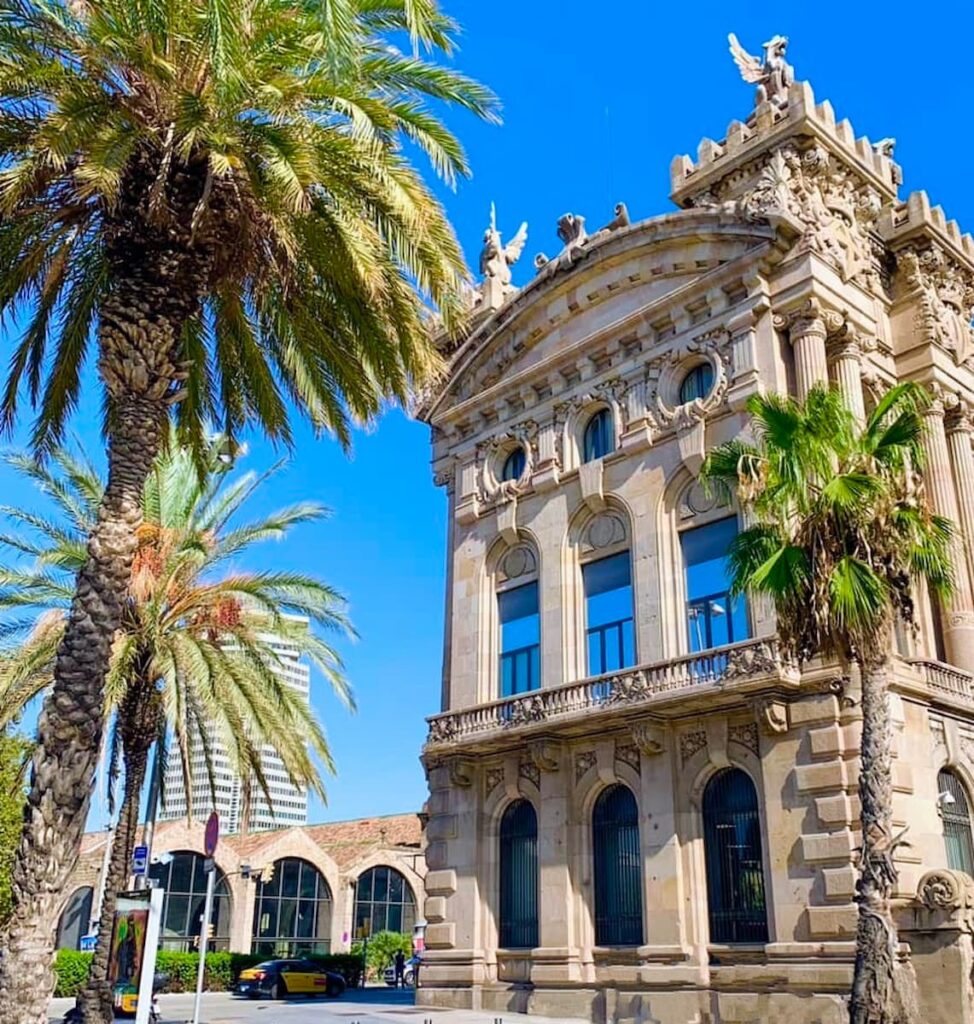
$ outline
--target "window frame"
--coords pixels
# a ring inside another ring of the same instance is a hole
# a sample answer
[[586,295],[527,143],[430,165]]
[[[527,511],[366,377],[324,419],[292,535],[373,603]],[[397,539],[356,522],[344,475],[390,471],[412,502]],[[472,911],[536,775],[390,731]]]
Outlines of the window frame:
[[[680,378],[677,388],[677,397],[680,405],[687,405],[694,401],[704,401],[712,392],[717,378],[717,374],[714,367],[707,359],[687,368]],[[684,389],[692,380],[695,384],[696,393],[688,397],[684,395]],[[699,387],[700,380],[709,375],[706,389],[701,391]]]
[[[497,923],[498,949],[522,950],[536,948],[540,942],[540,876],[538,852],[538,813],[532,802],[522,797],[509,803],[501,814],[498,826],[498,882]],[[513,818],[523,807],[530,810],[534,835],[513,832]],[[522,847],[515,851],[529,862],[521,865],[523,873],[519,876],[510,874],[516,865],[512,861],[515,852],[514,841],[522,842]],[[529,882],[527,890],[520,888],[517,882]],[[512,831],[505,835],[505,828],[512,822]],[[533,915],[525,911],[525,904],[529,910],[533,901]]]
[[[366,868],[355,878],[352,921],[354,938],[359,931],[360,908],[369,907],[370,935],[375,935],[379,931],[388,930],[389,907],[399,908],[400,926],[399,934],[411,934],[418,918],[416,894],[404,872],[390,864],[380,863]],[[392,890],[391,882],[394,876],[402,881],[402,898],[398,900],[390,898]],[[387,872],[384,882],[384,896],[376,899],[376,882],[379,870]],[[382,906],[384,927],[377,930],[374,926],[376,906]],[[360,889],[365,878],[371,881],[368,900],[360,896]]]
[[[500,466],[499,483],[511,482],[515,483],[523,478],[527,467],[527,453],[523,445],[518,445],[504,453]],[[516,474],[508,475],[508,470],[510,466],[518,465],[519,458],[519,467]]]
[[[580,562],[581,585],[583,660],[587,677],[602,675],[631,668],[639,663],[636,631],[634,575],[631,549],[628,538],[613,550],[592,552]],[[586,571],[600,563],[625,558],[629,571],[628,585],[630,600],[628,617],[596,626],[590,625],[589,607],[590,597],[587,590]],[[611,629],[618,629],[619,657],[619,668],[606,669],[606,632]],[[596,670],[590,661],[590,644],[593,633],[600,634],[601,667]],[[629,624],[632,660],[627,662],[625,658],[625,638],[624,627]]]
[[[942,823],[942,831],[947,865],[951,870],[962,871],[974,877],[974,824],[972,820],[970,792],[963,778],[949,766],[944,766],[937,773],[938,809]],[[939,796],[945,791],[955,798],[951,804],[945,804]],[[956,840],[952,845],[950,838]]]
[[[251,928],[251,949],[256,953],[282,959],[295,959],[301,956],[330,953],[334,908],[334,895],[325,873],[306,858],[291,856],[274,860],[273,892],[265,893],[265,883],[258,877],[254,900],[254,909]],[[302,912],[302,904],[310,904],[313,916],[311,934],[306,936],[299,935],[298,920]],[[293,894],[283,892],[284,875],[290,865],[297,863],[296,889]],[[315,896],[309,896],[302,890],[307,868],[315,873]],[[262,935],[261,919],[265,911],[274,915],[273,933]],[[293,915],[289,915],[291,922],[285,932],[281,928],[285,903],[293,906]],[[321,936],[321,916],[322,912],[327,913],[326,934]],[[321,896],[321,884],[328,895]]]
[[[497,677],[494,699],[505,699],[529,693],[541,688],[542,674],[541,588],[539,576],[536,572],[529,578],[516,578],[494,587],[494,611],[497,623],[497,636],[495,666]],[[536,610],[533,614],[537,619],[537,639],[535,643],[505,651],[503,641],[504,624],[501,607],[504,596],[529,587],[534,587],[536,598]],[[536,684],[523,689],[513,688],[511,693],[504,693],[504,667],[506,659],[512,659],[512,664],[516,667],[518,657],[527,657],[528,682]],[[537,680],[532,678],[535,663],[537,667]],[[536,659],[530,655],[536,651]]]
[[[602,947],[638,947],[644,944],[645,932],[643,889],[643,860],[639,818],[639,802],[633,790],[625,783],[617,782],[602,789],[592,806],[591,821],[593,896],[592,913],[595,945]],[[600,810],[621,791],[625,791],[631,801],[632,819],[624,821],[613,821],[600,818]],[[624,857],[620,852],[635,859],[627,879],[623,873]],[[619,898],[625,887],[630,887],[627,898]],[[614,933],[612,926],[618,926]]]
[[586,420],[581,434],[580,463],[585,464],[604,458],[614,453],[616,449],[615,427],[613,411],[610,407],[604,406],[593,411]]

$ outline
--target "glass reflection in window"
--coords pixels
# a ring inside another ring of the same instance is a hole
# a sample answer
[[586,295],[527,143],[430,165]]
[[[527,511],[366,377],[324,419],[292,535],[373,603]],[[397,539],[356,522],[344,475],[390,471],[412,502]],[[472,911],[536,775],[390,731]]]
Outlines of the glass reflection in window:
[[536,581],[498,593],[498,607],[500,626],[500,697],[506,697],[538,688],[540,684],[540,621],[538,603],[538,584]]
[[596,675],[618,670],[635,664],[630,555],[627,551],[584,565],[582,571],[586,605],[586,628],[588,675]]
[[688,634],[691,653],[748,639],[749,627],[746,601],[741,597],[732,598],[729,592],[730,580],[726,556],[730,545],[738,533],[736,517],[730,517],[707,525],[684,531],[681,536],[686,581]]

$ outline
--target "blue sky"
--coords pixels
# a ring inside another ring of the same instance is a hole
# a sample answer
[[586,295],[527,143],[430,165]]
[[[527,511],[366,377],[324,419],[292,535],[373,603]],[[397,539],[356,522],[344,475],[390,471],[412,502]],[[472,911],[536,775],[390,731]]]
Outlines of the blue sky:
[[[528,220],[529,239],[514,281],[527,280],[535,252],[557,252],[556,218],[568,211],[584,215],[593,229],[610,219],[614,202],[625,201],[634,220],[669,211],[669,165],[674,154],[695,153],[700,137],[721,138],[730,119],[744,119],[751,107],[752,88],[742,83],[727,51],[726,32],[734,30],[751,53],[776,32],[790,36],[789,58],[799,78],[810,80],[819,99],[831,99],[838,118],[849,117],[858,135],[897,137],[896,157],[905,173],[901,196],[921,186],[968,230],[974,229],[972,90],[969,79],[971,14],[963,6],[820,2],[814,5],[621,3],[598,6],[571,0],[446,0],[446,9],[464,25],[456,65],[492,87],[504,103],[504,126],[481,125],[458,113],[448,118],[467,146],[475,177],[442,196],[473,266],[493,200],[505,238]],[[255,506],[264,511],[306,497],[327,503],[336,514],[322,526],[303,529],[287,546],[265,546],[249,564],[313,570],[346,593],[361,640],[344,651],[361,710],[350,717],[319,688],[316,698],[338,762],[339,776],[329,782],[330,805],[312,807],[312,820],[328,820],[419,809],[426,795],[418,754],[425,733],[424,716],[438,710],[442,641],[445,499],[431,483],[427,429],[392,411],[372,431],[358,435],[350,460],[332,443],[300,430],[291,463]],[[73,425],[88,450],[97,450],[99,397],[90,391]],[[0,469],[0,492],[6,502],[34,501],[7,469]],[[253,438],[247,465],[261,468],[275,457],[270,446]]]

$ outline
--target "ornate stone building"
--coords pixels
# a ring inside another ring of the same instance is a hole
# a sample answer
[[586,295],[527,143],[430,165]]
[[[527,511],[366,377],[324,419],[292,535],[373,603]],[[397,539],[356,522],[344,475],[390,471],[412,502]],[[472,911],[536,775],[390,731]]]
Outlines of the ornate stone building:
[[[729,598],[724,554],[738,527],[738,511],[707,498],[696,478],[708,448],[747,431],[746,399],[763,388],[804,396],[815,382],[831,380],[861,417],[896,380],[913,379],[929,387],[926,484],[935,507],[974,539],[974,462],[972,456],[974,242],[920,191],[901,199],[892,139],[871,144],[790,73],[782,39],[771,40],[761,62],[731,43],[736,61],[759,92],[751,115],[672,163],[673,212],[631,224],[622,203],[607,226],[591,234],[578,214],[559,219],[560,254],[535,258],[535,278],[517,290],[509,274],[525,243],[524,227],[506,248],[491,222],[467,335],[448,345],[449,376],[418,408],[432,432],[434,474],[449,499],[448,582],[442,712],[432,717],[423,756],[429,777],[424,1003],[627,1021],[822,1024],[843,1022],[854,954],[859,712],[855,682],[827,663],[795,667],[781,658],[769,609]],[[900,937],[921,981],[925,1022],[971,1022],[972,845],[969,809],[974,773],[974,543],[958,548],[956,595],[941,609],[922,594],[919,633],[899,636],[893,699],[896,724],[895,818],[910,840],[896,851]]]
[[[419,814],[405,814],[222,837],[214,859],[218,870],[211,949],[282,956],[346,951],[364,927],[370,934],[387,929],[409,933],[422,913],[424,868],[422,819]],[[202,823],[184,821],[160,824],[155,836],[151,877],[166,889],[160,948],[185,951],[196,948],[206,887]],[[96,916],[99,887],[105,862],[106,832],[85,835],[79,860],[68,886],[58,931],[58,948],[77,948],[91,918]]]

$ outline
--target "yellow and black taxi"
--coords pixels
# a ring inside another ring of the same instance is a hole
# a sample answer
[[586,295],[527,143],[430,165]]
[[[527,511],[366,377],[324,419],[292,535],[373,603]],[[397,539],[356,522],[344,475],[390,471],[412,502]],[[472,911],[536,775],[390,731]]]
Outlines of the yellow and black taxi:
[[346,983],[342,975],[324,969],[310,961],[298,959],[278,959],[263,962],[241,972],[234,990],[237,995],[254,998],[266,995],[274,999],[283,999],[292,995],[321,996],[338,997],[345,991]]

